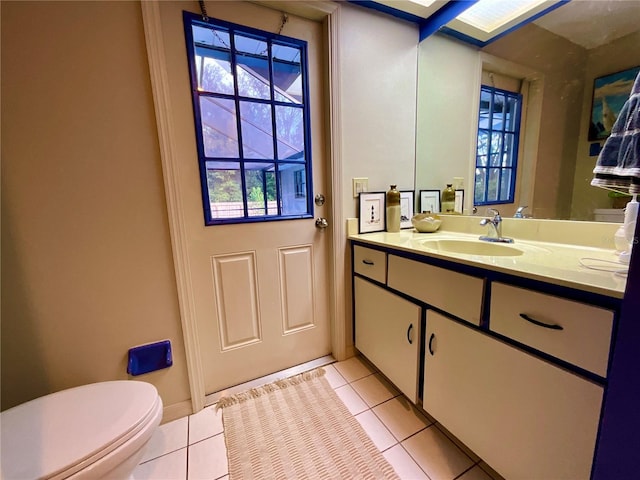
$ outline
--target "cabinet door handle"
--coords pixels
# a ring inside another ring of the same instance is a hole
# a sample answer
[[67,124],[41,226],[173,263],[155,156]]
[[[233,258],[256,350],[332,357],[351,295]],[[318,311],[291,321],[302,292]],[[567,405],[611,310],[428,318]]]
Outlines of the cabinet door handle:
[[433,357],[434,353],[432,346],[432,343],[435,337],[435,335],[436,334],[432,333],[429,339],[428,346],[429,353],[430,353]]
[[413,329],[413,324],[410,324],[407,331],[407,339],[409,344],[412,344],[413,342],[411,337],[411,333]]
[[370,260],[365,259],[361,261],[363,262],[362,263],[366,264],[367,265],[372,265],[370,266],[374,265],[374,262]]
[[520,313],[519,316],[529,322],[542,327],[557,330],[563,330],[563,326],[556,324],[548,324],[532,318],[528,315],[524,313]]

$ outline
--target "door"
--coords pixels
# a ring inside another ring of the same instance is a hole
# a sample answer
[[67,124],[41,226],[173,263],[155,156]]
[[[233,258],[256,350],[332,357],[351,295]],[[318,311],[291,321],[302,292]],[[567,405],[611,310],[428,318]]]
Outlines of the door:
[[[199,14],[197,2],[159,2],[164,50],[175,134],[173,140],[176,152],[179,202],[183,216],[190,292],[197,329],[197,341],[204,378],[205,393],[209,393],[325,355],[331,352],[328,291],[329,231],[317,226],[314,218],[205,226],[201,193],[193,111],[182,12],[183,8]],[[329,199],[325,181],[324,83],[325,53],[322,24],[289,15],[282,29],[282,35],[307,41],[313,184],[309,194],[323,193]],[[281,12],[244,2],[207,2],[208,15],[217,19],[274,33],[278,32],[283,21]],[[328,217],[330,204],[315,205],[314,217]]]
[[419,349],[421,310],[419,306],[361,278],[354,277],[355,316],[355,347],[370,360],[413,402],[417,402],[418,382]]
[[427,315],[423,402],[424,409],[503,476],[510,479],[589,479],[598,428],[603,388],[580,377],[430,310]]

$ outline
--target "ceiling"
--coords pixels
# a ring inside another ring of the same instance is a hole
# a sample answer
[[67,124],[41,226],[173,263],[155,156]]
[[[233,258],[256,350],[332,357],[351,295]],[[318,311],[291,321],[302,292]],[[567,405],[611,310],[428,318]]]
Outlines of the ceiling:
[[636,31],[640,30],[640,0],[572,0],[572,1],[550,12],[533,22],[535,24],[588,49],[594,48]]

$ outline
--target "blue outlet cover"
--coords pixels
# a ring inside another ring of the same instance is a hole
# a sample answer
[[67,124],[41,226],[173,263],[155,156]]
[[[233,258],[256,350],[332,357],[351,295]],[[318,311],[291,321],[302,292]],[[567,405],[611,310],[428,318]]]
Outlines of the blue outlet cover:
[[169,367],[173,364],[172,355],[171,344],[169,340],[163,341],[131,348],[128,352],[128,360],[127,373],[133,376],[139,375]]

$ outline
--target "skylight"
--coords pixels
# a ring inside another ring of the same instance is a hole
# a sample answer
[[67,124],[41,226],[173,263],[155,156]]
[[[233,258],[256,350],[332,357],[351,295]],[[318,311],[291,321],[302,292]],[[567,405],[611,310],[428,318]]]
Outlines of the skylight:
[[531,10],[546,2],[544,0],[479,0],[478,2],[458,16],[457,19],[485,32],[490,33],[507,24],[522,17]]
[[443,28],[444,33],[451,33],[465,40],[482,46],[513,28],[531,21],[541,15],[567,2],[569,0],[479,0],[448,23]]

